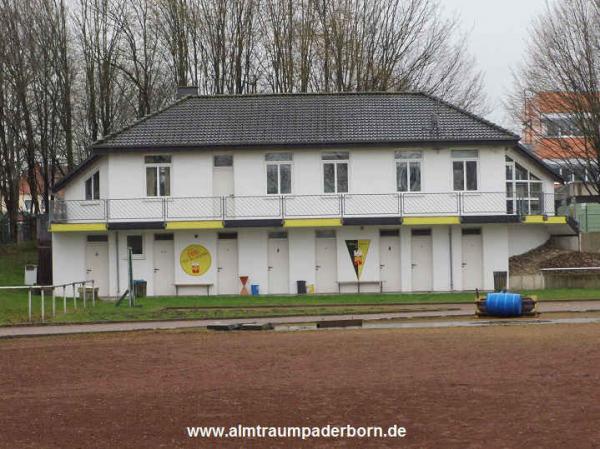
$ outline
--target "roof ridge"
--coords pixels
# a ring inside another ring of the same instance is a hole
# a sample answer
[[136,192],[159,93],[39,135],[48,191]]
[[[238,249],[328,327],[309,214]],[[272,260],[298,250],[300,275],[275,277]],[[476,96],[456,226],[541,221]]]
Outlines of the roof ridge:
[[230,93],[218,94],[205,94],[189,95],[193,98],[230,99],[265,97],[296,97],[309,96],[349,96],[372,95],[419,95],[424,92],[418,91],[404,90],[402,91],[354,91],[332,92],[275,92],[253,93],[245,93],[241,94],[237,93],[229,94]]
[[520,136],[507,129],[476,114],[465,109],[455,105],[432,94],[421,91],[420,94],[424,96],[442,104],[456,111],[466,115],[488,126],[492,127],[498,131],[505,133],[518,140],[520,140]]

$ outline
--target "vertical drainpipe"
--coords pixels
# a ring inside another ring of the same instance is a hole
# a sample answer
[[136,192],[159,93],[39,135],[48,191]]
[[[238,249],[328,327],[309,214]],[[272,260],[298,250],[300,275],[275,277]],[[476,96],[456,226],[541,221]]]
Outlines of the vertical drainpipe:
[[120,277],[119,256],[119,235],[118,231],[115,231],[116,247],[116,267],[117,273],[116,271],[117,291],[117,297],[121,296],[120,295]]
[[450,272],[450,291],[454,291],[453,267],[453,252],[452,231],[452,226],[449,226],[448,229],[449,240],[449,244]]

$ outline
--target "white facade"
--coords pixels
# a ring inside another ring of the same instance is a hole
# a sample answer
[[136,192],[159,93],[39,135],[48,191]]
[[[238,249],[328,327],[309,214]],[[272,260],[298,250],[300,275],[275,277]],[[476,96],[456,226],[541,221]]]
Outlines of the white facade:
[[[240,196],[262,196],[267,194],[265,153],[293,152],[292,171],[292,195],[311,195],[323,193],[323,167],[322,154],[333,150],[325,149],[314,149],[288,150],[283,148],[274,150],[194,151],[160,152],[172,156],[171,169],[171,197],[209,197],[213,195],[213,156],[227,154],[233,155],[234,194]],[[451,150],[469,149],[478,150],[478,192],[505,192],[504,168],[506,154],[515,159],[544,181],[544,191],[552,194],[554,181],[509,147],[462,146],[437,149],[420,147],[416,151],[422,151],[422,193],[440,193],[453,192],[452,163]],[[107,154],[64,189],[64,200],[83,200],[85,195],[84,179],[96,171],[100,171],[100,197],[111,199],[144,198],[146,194],[144,153],[135,152],[127,154]],[[394,152],[401,150],[415,151],[414,148],[389,147],[385,148],[351,149],[336,149],[336,151],[349,151],[349,193],[364,194],[384,194],[396,192],[396,168]]]
[[[107,231],[82,227],[53,232],[54,283],[59,284],[93,278],[99,286],[101,296],[120,296],[128,286],[127,248],[129,236],[142,236],[142,244],[133,258],[133,278],[147,281],[148,295],[169,291],[183,295],[212,294],[241,292],[240,276],[248,276],[248,285],[258,285],[261,294],[297,292],[297,281],[305,281],[311,291],[324,291],[318,280],[330,275],[340,292],[395,291],[460,291],[466,288],[494,289],[494,272],[508,272],[508,258],[542,244],[550,235],[545,224],[519,224],[493,219],[467,223],[458,219],[459,215],[498,217],[507,215],[506,156],[520,164],[539,180],[544,197],[540,202],[553,203],[553,178],[512,148],[500,146],[409,148],[403,150],[421,152],[420,166],[421,184],[418,192],[398,193],[395,152],[404,149],[396,147],[351,148],[334,150],[348,152],[348,192],[344,192],[344,209],[338,218],[358,209],[361,217],[411,216],[413,220],[354,223],[317,221],[329,219],[327,205],[336,204],[338,196],[325,193],[322,155],[333,150],[323,148],[204,151],[142,152],[106,154],[76,177],[62,190],[68,214],[61,219],[68,223],[108,223]],[[291,152],[291,193],[268,196],[266,153]],[[170,155],[170,176],[168,197],[148,197],[146,155]],[[455,191],[452,150],[476,150],[477,190]],[[201,275],[186,273],[181,262],[182,252],[190,245],[201,245],[208,253],[210,261]],[[369,241],[367,254],[363,256],[359,288],[356,273],[346,241]],[[99,171],[99,198],[86,199],[86,179]],[[303,210],[298,217],[318,219],[291,226],[283,220],[296,207]],[[232,155],[232,168],[214,167],[214,156]],[[236,226],[235,221],[226,222],[228,210],[235,218],[258,220],[251,225]],[[335,254],[322,255],[321,237],[335,245]],[[105,252],[106,273],[95,279],[98,260]],[[169,228],[169,221],[190,222],[189,229]],[[281,225],[261,224],[260,219],[282,218]],[[232,171],[232,181],[216,182],[214,176],[227,177],[227,169]],[[165,269],[165,258],[172,258],[172,269]],[[89,251],[106,244],[107,251]],[[279,201],[285,201],[285,211],[278,210]],[[154,222],[167,223],[164,230]],[[393,275],[384,267],[393,266]],[[208,212],[197,215],[199,208]]]

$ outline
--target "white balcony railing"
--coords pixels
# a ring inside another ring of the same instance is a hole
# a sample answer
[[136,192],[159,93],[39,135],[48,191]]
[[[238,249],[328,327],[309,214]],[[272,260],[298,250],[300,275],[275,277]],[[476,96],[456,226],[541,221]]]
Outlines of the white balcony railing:
[[51,219],[53,223],[104,222],[131,222],[217,220],[269,219],[335,217],[435,216],[506,215],[555,214],[555,194],[543,194],[528,198],[508,198],[504,192],[453,192],[431,193],[412,192],[410,193],[368,194],[257,196],[203,197],[175,197],[87,200],[54,200],[51,205]]

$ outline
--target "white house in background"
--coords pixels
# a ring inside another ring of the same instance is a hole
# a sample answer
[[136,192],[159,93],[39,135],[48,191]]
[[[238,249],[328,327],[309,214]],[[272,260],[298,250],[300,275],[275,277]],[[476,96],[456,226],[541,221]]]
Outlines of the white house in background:
[[118,296],[128,288],[127,247],[133,248],[133,278],[147,281],[149,295],[238,294],[256,284],[261,294],[296,294],[299,280],[316,293],[381,291],[385,292],[493,290],[495,273],[508,273],[508,258],[544,243],[553,233],[573,233],[573,223],[554,213],[554,183],[559,177],[518,143],[518,136],[471,114],[423,93],[317,94],[209,96],[187,95],[163,110],[93,144],[91,157],[56,185],[62,199],[54,200],[52,211],[54,283],[94,279],[102,296]]

